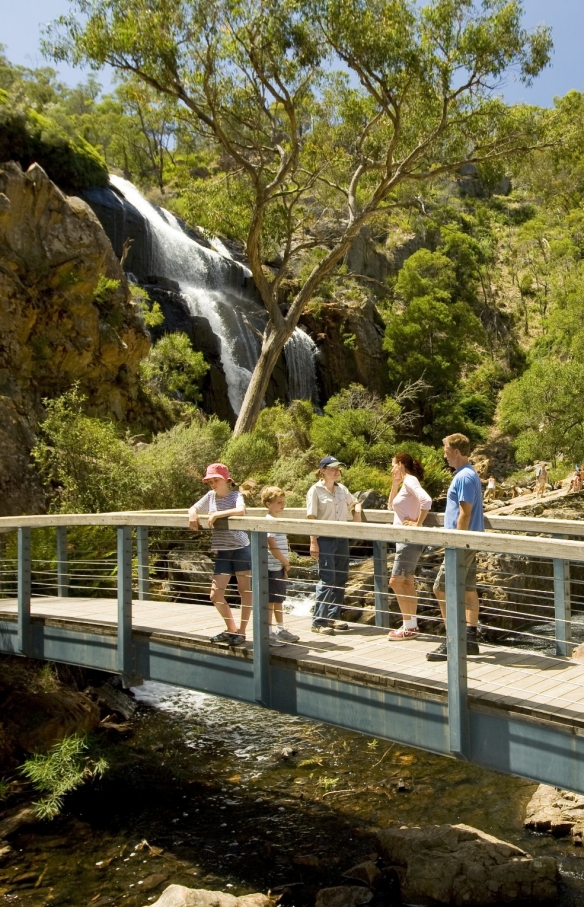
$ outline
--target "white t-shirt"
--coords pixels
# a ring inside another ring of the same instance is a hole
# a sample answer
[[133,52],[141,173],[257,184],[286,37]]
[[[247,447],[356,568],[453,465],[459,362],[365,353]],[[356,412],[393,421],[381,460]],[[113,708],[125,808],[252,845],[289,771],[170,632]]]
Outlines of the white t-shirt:
[[400,489],[393,501],[391,508],[395,515],[394,522],[395,526],[403,525],[405,520],[410,520],[417,521],[421,510],[429,511],[432,504],[432,499],[422,487],[418,479],[413,474],[406,474]]
[[[277,547],[287,560],[289,559],[289,546],[287,537],[285,533],[275,532],[268,532],[267,536],[274,539]],[[283,569],[283,565],[272,553],[268,546],[268,570],[273,571],[279,571]],[[271,520],[276,519],[270,513],[266,514],[266,519]]]

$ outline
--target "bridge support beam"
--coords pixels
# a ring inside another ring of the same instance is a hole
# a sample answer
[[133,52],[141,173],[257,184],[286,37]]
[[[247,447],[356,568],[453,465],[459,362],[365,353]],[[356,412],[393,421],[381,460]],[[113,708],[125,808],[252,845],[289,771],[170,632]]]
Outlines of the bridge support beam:
[[571,605],[570,582],[570,563],[562,559],[553,559],[554,594],[556,652],[557,656],[570,656],[572,651],[571,640]]
[[448,701],[449,743],[450,751],[457,759],[468,760],[470,755],[469,718],[467,692],[467,669],[466,628],[464,550],[445,548],[446,617],[448,654]]
[[388,586],[387,549],[387,542],[381,541],[373,541],[374,577],[375,624],[378,627],[389,628]]
[[128,526],[117,527],[117,556],[118,578],[117,586],[118,600],[118,623],[117,664],[118,671],[127,678],[133,676],[132,639],[132,528]]
[[20,654],[29,655],[31,651],[31,574],[32,570],[31,559],[31,529],[27,527],[18,528],[18,563],[17,567],[18,581],[18,594],[17,598],[18,618],[18,635],[17,648]]
[[269,636],[269,622],[268,555],[267,534],[263,532],[251,532],[252,563],[253,635],[254,633],[253,648],[254,682],[255,701],[267,707],[271,704]]
[[56,530],[57,562],[57,593],[59,597],[68,597],[69,593],[68,553],[67,548],[67,527],[59,526]]
[[143,600],[148,598],[150,592],[149,573],[149,552],[148,527],[139,525],[136,529],[137,543],[138,575],[138,599]]

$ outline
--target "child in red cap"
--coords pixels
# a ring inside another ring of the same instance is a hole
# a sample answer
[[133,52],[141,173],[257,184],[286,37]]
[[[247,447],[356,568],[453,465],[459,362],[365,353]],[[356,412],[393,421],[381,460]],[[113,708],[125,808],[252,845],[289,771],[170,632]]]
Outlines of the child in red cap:
[[[189,509],[189,526],[194,532],[200,529],[198,517],[199,513],[207,513],[209,526],[212,530],[211,546],[216,555],[210,597],[226,624],[226,630],[212,637],[212,642],[237,646],[245,644],[245,633],[252,609],[251,576],[251,547],[247,533],[237,530],[213,529],[216,519],[232,516],[244,516],[246,511],[243,495],[235,488],[227,466],[219,462],[208,466],[203,481],[210,485],[210,490]],[[239,629],[237,627],[231,609],[225,598],[226,587],[232,574],[235,574],[241,601],[241,617]]]

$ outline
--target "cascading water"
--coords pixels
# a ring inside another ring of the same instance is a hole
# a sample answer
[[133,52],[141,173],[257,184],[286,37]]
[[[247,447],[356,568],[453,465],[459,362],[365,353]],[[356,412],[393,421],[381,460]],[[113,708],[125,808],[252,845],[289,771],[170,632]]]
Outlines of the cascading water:
[[[118,198],[118,217],[114,221],[115,239],[123,241],[126,235],[126,220],[137,212],[143,222],[142,236],[148,249],[143,250],[140,279],[147,280],[150,274],[176,282],[192,316],[206,319],[219,342],[221,363],[227,383],[229,402],[235,414],[239,412],[251,375],[257,361],[266,320],[266,312],[258,300],[249,269],[233,259],[224,245],[219,240],[211,242],[212,248],[207,248],[190,237],[173,214],[150,204],[133,184],[122,178],[111,175],[110,181],[118,196],[122,196],[134,212],[128,212]],[[297,329],[286,345],[285,352],[290,398],[315,399],[316,380],[314,358],[314,344],[304,332]]]
[[287,342],[284,349],[286,359],[289,396],[291,400],[298,399],[311,400],[315,405],[319,403],[316,391],[316,358],[317,346],[307,333],[297,328]]

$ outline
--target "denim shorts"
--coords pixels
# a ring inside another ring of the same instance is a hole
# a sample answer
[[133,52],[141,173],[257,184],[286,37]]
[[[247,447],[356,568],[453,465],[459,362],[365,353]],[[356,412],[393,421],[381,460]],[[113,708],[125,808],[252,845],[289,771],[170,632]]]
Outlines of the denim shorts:
[[423,550],[423,546],[414,544],[402,543],[396,543],[396,554],[391,576],[410,576],[414,574],[420,557]]
[[219,574],[231,575],[243,572],[251,572],[251,545],[240,548],[231,550],[220,550],[216,552],[214,571],[214,575],[221,575]]
[[287,581],[285,571],[283,567],[278,570],[268,570],[269,603],[281,603],[286,599]]
[[[477,587],[477,570],[476,551],[465,551],[464,558],[465,580],[465,591],[476,591]],[[445,565],[443,561],[433,585],[434,591],[440,591],[445,592]]]

